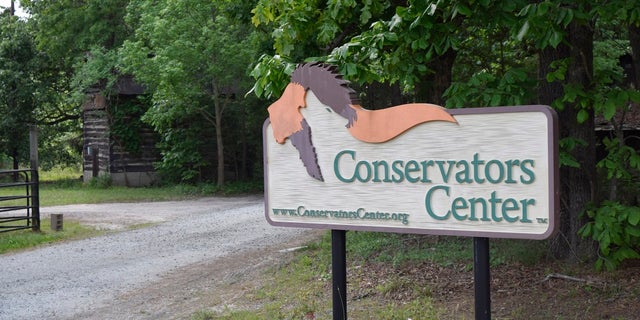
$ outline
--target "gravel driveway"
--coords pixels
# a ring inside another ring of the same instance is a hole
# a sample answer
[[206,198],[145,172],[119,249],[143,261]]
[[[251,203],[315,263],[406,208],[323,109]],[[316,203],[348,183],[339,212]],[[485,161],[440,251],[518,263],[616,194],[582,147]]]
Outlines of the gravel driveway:
[[[42,208],[42,216],[47,218],[50,213],[62,213],[65,220],[78,220],[99,228],[121,230],[94,238],[51,245],[16,253],[0,255],[0,319],[188,319],[192,313],[211,305],[211,298],[224,296],[226,292],[217,292],[216,288],[223,282],[248,276],[260,266],[279,260],[291,248],[317,236],[318,232],[305,229],[271,227],[265,220],[263,198],[258,196],[207,198],[190,201],[114,204],[76,205]],[[139,228],[129,228],[133,225],[144,225]]]

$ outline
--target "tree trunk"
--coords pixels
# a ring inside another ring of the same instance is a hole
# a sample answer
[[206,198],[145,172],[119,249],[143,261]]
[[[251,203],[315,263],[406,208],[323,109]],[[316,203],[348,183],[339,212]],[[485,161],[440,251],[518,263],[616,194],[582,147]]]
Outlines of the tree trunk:
[[[19,168],[19,154],[18,149],[17,147],[13,147],[12,150],[12,155],[11,155],[13,162],[12,167],[13,165],[13,170],[18,170]],[[19,180],[19,176],[18,173],[14,173],[13,177],[13,181],[16,182]]]
[[633,87],[640,90],[640,27],[634,24],[630,24],[628,28],[630,44],[632,52],[633,74],[628,76],[632,79]]
[[247,132],[248,130],[246,120],[246,109],[243,102],[241,102],[239,107],[240,109],[240,134],[241,152],[240,173],[239,177],[241,181],[246,181],[249,175],[247,161],[248,163]]
[[[594,113],[592,107],[586,108],[589,118],[583,123],[578,123],[577,116],[582,107],[576,104],[565,104],[564,109],[559,111],[560,134],[561,139],[569,137],[586,142],[585,146],[579,145],[569,152],[580,165],[579,169],[566,166],[560,168],[560,193],[561,201],[560,210],[559,231],[552,240],[551,247],[552,254],[557,257],[572,260],[580,260],[593,254],[593,246],[591,241],[582,240],[577,233],[580,227],[584,225],[585,221],[582,215],[587,205],[595,199],[596,189],[596,171]],[[545,79],[548,72],[552,71],[550,66],[553,61],[566,58],[570,59],[565,83],[581,86],[585,90],[591,89],[592,85],[593,63],[593,30],[590,25],[571,22],[566,40],[568,45],[561,44],[556,48],[545,48],[540,55],[540,103],[549,104],[563,95],[563,84],[558,82],[548,83]]]
[[221,101],[227,98],[221,98],[217,89],[213,91],[215,95],[214,100],[215,126],[217,153],[217,186],[221,186],[224,185],[225,179],[224,175],[225,171],[223,139],[222,128],[222,115],[224,107],[222,104],[227,102]]
[[[224,175],[225,169],[224,171],[225,166],[224,161],[224,153],[222,133],[222,124],[221,117],[216,116],[216,132],[217,154],[218,161],[217,172],[217,185],[220,186],[224,185],[225,179]],[[216,110],[216,114],[218,114],[218,110]]]

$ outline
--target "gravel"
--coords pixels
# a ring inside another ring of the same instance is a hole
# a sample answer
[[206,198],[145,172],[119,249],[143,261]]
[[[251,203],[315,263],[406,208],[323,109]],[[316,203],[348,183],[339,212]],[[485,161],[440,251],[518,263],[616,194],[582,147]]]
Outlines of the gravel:
[[[193,311],[167,308],[168,300],[149,296],[166,297],[200,281],[178,276],[188,274],[196,278],[219,265],[225,265],[226,259],[237,259],[242,266],[243,255],[258,251],[265,256],[280,254],[292,240],[309,234],[309,230],[292,228],[279,228],[271,226],[266,222],[262,197],[209,198],[187,201],[59,206],[41,209],[43,218],[53,213],[62,213],[64,220],[78,220],[99,228],[120,231],[93,238],[50,245],[21,252],[0,255],[0,319],[131,319],[180,318]],[[161,287],[162,293],[150,293],[150,287]],[[193,294],[186,293],[180,299],[191,299]],[[209,281],[207,291],[216,290]]]

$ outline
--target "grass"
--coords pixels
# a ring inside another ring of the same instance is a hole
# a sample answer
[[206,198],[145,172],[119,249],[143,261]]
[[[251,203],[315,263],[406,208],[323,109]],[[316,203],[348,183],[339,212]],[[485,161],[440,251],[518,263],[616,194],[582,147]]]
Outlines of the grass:
[[[83,183],[80,178],[81,174],[80,170],[71,168],[55,168],[51,170],[39,172],[40,184],[40,206],[53,206],[62,205],[119,202],[162,201],[179,200],[216,195],[231,195],[261,192],[262,188],[262,181],[246,182],[234,182],[226,184],[222,187],[206,183],[195,185],[180,184],[174,185],[134,188],[111,186],[108,177],[104,176],[94,178],[88,183]],[[4,194],[18,195],[25,193],[24,188],[5,188],[0,191]],[[13,205],[17,202],[3,202],[2,205]]]
[[[293,259],[276,268],[270,270],[263,275],[266,280],[258,289],[245,293],[241,300],[254,306],[259,304],[259,310],[252,310],[224,307],[217,311],[200,311],[192,316],[193,320],[225,319],[230,320],[273,319],[328,319],[332,318],[331,267],[331,237],[329,231],[322,240],[310,244],[303,250],[297,251]],[[356,288],[366,287],[367,283],[360,283],[359,268],[368,265],[385,265],[393,270],[397,266],[428,261],[444,266],[461,265],[469,265],[471,271],[473,259],[473,242],[472,238],[452,237],[443,237],[367,232],[347,232],[347,255],[350,291]],[[435,307],[432,298],[430,288],[422,286],[399,274],[387,274],[381,283],[370,288],[371,292],[359,298],[349,297],[349,317],[356,319],[439,319],[445,311]],[[528,241],[492,239],[491,246],[492,265],[496,265],[516,262],[525,264],[538,261],[544,253],[544,245]],[[408,298],[397,299],[404,296]]]
[[60,185],[60,181],[55,183],[42,183],[40,189],[40,202],[41,206],[50,206],[72,204],[120,202],[163,201],[192,199],[200,197],[209,196],[220,195],[224,196],[260,192],[261,186],[257,186],[256,183],[244,183],[228,184],[220,188],[212,184],[186,185],[182,184],[176,185],[157,187],[149,187],[131,188],[115,186],[105,187],[107,188],[93,187],[79,182],[69,185]]
[[[380,233],[366,232],[350,232],[347,241],[347,246],[359,258],[377,262],[390,263],[396,266],[415,261],[432,261],[444,266],[449,266],[455,264],[466,263],[469,270],[472,266],[473,256],[473,238],[465,237],[443,237],[408,234]],[[516,261],[528,265],[538,262],[546,253],[546,245],[544,241],[491,239],[490,244],[491,267]]]
[[[219,189],[212,185],[202,185],[198,186],[178,185],[162,187],[132,188],[112,186],[104,188],[91,186],[78,181],[73,181],[64,180],[52,182],[44,182],[40,184],[39,193],[40,207],[75,204],[89,204],[98,203],[121,202],[159,201],[180,200],[205,196],[220,194]],[[24,188],[5,188],[1,190],[4,195],[24,195],[25,191]],[[3,206],[10,205],[25,204],[18,201],[8,201],[2,203]]]
[[66,240],[80,239],[101,234],[102,232],[87,227],[73,221],[65,221],[64,226],[62,231],[52,231],[50,225],[50,219],[43,219],[41,222],[41,232],[34,232],[29,229],[23,230],[0,233],[0,254],[32,247],[38,246],[43,244]]

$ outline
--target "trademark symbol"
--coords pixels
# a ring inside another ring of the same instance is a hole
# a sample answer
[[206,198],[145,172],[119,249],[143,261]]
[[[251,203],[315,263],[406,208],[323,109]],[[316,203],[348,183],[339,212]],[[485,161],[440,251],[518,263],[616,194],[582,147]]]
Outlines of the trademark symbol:
[[537,222],[540,223],[544,223],[544,224],[548,223],[548,219],[546,218],[536,218]]

